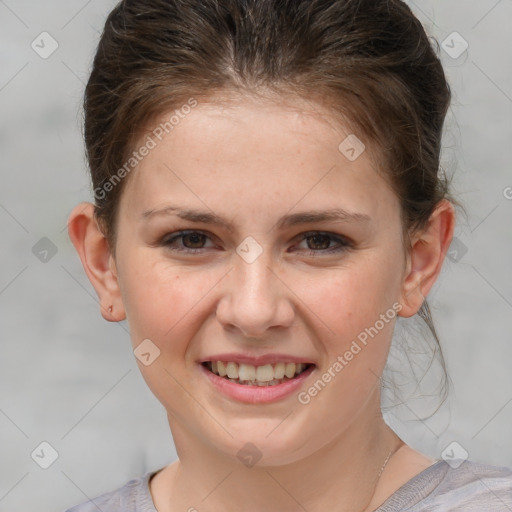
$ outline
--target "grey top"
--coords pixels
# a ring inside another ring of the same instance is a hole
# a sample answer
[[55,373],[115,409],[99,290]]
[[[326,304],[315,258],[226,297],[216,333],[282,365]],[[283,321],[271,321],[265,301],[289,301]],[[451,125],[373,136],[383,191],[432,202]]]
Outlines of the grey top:
[[[512,512],[512,469],[482,464],[468,460],[464,462],[459,459],[453,459],[449,464],[443,460],[438,461],[408,481],[387,499],[375,512],[394,512],[398,511],[417,512],[448,512],[452,511],[469,512]],[[133,479],[117,490],[112,491],[67,510],[66,512],[157,512],[150,493],[149,479],[160,470],[155,470]]]

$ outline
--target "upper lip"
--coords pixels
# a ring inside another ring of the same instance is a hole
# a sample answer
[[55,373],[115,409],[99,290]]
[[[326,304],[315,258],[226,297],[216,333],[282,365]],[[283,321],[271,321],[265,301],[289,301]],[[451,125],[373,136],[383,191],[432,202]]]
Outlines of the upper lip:
[[268,364],[274,365],[281,362],[284,363],[291,363],[316,364],[307,358],[283,354],[276,353],[260,355],[261,356],[252,356],[244,354],[234,353],[223,353],[213,355],[200,359],[199,363],[211,361],[235,362],[239,364],[241,363],[256,366],[262,366]]

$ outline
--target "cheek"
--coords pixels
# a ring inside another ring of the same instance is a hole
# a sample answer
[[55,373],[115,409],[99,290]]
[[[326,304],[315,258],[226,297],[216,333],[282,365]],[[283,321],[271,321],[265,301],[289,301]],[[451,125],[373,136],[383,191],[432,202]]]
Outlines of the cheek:
[[150,340],[156,348],[150,348],[152,355],[159,354],[147,365],[137,358],[137,364],[146,383],[160,402],[170,411],[186,410],[189,406],[183,396],[183,387],[186,382],[186,370],[182,367],[187,355],[188,342],[197,334],[198,325],[205,320],[202,315],[206,314],[202,300],[216,280],[208,276],[208,272],[194,273],[184,271],[182,267],[173,266],[155,256],[156,251],[141,250],[130,255],[125,254],[123,264],[119,269],[120,285],[130,330],[131,343],[134,350],[145,340]]
[[[119,273],[121,289],[134,347],[144,339],[149,338],[164,351],[181,351],[180,340],[188,340],[187,335],[193,335],[189,330],[193,328],[194,321],[197,329],[197,316],[201,313],[201,301],[218,280],[213,272],[194,272],[169,263],[154,251],[140,250],[124,259],[122,268]],[[122,269],[131,269],[123,273]]]
[[339,355],[344,356],[347,361],[358,360],[357,365],[351,363],[349,373],[361,366],[370,367],[377,375],[386,361],[395,323],[400,287],[400,260],[392,255],[387,255],[381,249],[368,253],[351,266],[335,271],[331,271],[328,279],[322,274],[301,291],[304,301],[317,317],[316,324],[321,327],[325,335],[322,341],[329,364],[333,363]]
[[304,292],[321,316],[327,318],[336,325],[342,323],[350,327],[352,323],[356,328],[361,322],[368,321],[373,322],[393,304],[399,295],[400,283],[398,271],[399,267],[397,261],[386,257],[377,250],[372,254],[365,255],[364,259],[346,268],[331,271],[327,279],[325,274],[319,274],[315,285],[310,284]]

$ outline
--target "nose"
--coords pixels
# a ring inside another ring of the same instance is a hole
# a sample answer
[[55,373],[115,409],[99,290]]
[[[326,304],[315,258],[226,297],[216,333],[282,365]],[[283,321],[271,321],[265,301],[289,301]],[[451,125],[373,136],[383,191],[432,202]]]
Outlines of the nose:
[[217,306],[216,315],[218,320],[224,328],[231,331],[238,330],[243,336],[253,338],[264,338],[273,329],[289,327],[293,321],[295,313],[292,300],[293,293],[280,275],[277,265],[274,264],[269,250],[264,250],[255,261],[248,262],[236,254],[234,258],[233,267],[223,281],[222,296]]

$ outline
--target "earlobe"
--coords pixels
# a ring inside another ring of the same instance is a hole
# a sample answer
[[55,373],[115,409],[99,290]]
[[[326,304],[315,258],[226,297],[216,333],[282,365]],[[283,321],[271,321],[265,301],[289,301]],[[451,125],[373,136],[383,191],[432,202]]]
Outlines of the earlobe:
[[80,258],[85,271],[98,296],[102,317],[109,321],[120,321],[125,319],[125,312],[121,297],[119,286],[115,269],[115,261],[111,254],[107,241],[100,228],[94,215],[94,205],[90,203],[81,203],[73,209],[68,219],[68,234]]
[[410,317],[417,313],[440,273],[444,259],[453,237],[455,221],[455,213],[453,205],[447,200],[442,200],[438,204],[431,216],[427,227],[415,234],[411,241],[411,247],[404,278],[400,300],[402,306],[399,315],[405,317]]

